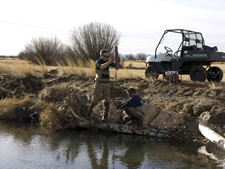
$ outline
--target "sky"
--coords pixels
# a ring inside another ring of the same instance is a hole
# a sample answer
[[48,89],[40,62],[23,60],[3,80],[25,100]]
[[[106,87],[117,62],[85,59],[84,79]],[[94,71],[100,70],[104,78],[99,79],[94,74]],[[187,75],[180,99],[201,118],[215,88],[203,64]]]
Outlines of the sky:
[[76,29],[92,22],[96,22],[108,24],[114,27],[121,36],[118,48],[120,54],[136,54],[138,53],[153,54],[156,46],[165,29],[185,29],[202,32],[207,45],[212,46],[217,46],[220,51],[225,51],[225,0],[0,0],[0,4],[1,8],[0,13],[0,55],[18,55],[33,38],[44,37],[49,38],[56,37],[66,44],[69,44],[71,32]]

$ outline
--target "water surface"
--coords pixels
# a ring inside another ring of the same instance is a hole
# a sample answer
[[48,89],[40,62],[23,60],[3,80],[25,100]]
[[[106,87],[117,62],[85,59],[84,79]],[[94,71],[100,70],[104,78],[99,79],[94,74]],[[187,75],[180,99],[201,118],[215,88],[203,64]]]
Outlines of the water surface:
[[93,132],[85,130],[69,130],[57,132],[50,131],[42,128],[33,127],[28,124],[6,122],[0,121],[0,169],[52,169],[56,168],[69,169],[75,168],[80,169],[100,169],[107,168],[122,169],[127,168],[132,169],[141,168],[145,169],[149,168],[160,169],[193,168],[197,169],[214,168],[221,168],[213,161],[198,152],[199,147],[193,144],[169,143],[162,140],[156,140],[149,137],[113,133]]

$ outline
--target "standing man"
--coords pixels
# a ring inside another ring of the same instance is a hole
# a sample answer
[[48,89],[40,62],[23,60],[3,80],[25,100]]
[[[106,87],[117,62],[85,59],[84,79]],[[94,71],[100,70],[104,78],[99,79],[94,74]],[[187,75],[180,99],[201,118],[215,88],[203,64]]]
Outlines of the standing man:
[[128,116],[129,116],[130,120],[127,124],[131,124],[129,125],[135,124],[136,121],[139,127],[142,127],[143,123],[143,119],[145,115],[145,110],[143,101],[137,94],[137,93],[136,89],[132,88],[129,88],[127,91],[127,93],[130,98],[129,100],[122,104],[117,106],[117,109],[120,109],[122,114],[123,110],[124,110]]
[[95,68],[96,73],[94,90],[88,109],[88,116],[90,116],[93,111],[93,107],[102,99],[104,99],[104,114],[102,118],[102,120],[107,120],[109,108],[110,94],[110,81],[109,70],[109,66],[114,66],[115,68],[114,58],[109,59],[108,50],[106,49],[102,49],[100,52],[100,57],[96,62],[96,70]]

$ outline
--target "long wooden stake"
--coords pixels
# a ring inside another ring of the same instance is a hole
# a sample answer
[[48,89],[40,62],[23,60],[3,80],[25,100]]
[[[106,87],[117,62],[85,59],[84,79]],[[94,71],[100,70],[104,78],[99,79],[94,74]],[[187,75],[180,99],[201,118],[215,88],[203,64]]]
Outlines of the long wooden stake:
[[116,64],[116,65],[115,69],[116,67],[115,74],[115,81],[117,78],[117,71],[119,68],[119,59],[118,48],[119,47],[115,46],[115,51],[114,52]]

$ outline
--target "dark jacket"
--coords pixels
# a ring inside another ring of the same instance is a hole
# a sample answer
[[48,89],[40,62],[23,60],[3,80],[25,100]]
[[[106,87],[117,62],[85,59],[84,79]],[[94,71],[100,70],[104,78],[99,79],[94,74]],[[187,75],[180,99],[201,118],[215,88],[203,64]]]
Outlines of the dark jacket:
[[138,107],[143,105],[144,104],[142,99],[137,95],[136,95],[132,97],[126,102],[117,106],[117,109],[123,109],[127,107]]

